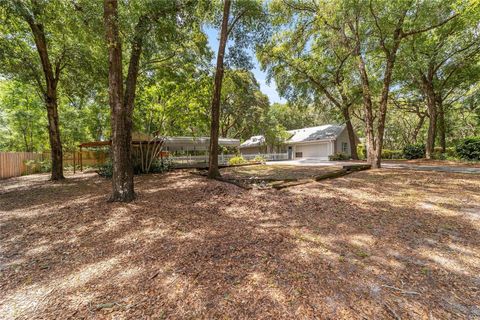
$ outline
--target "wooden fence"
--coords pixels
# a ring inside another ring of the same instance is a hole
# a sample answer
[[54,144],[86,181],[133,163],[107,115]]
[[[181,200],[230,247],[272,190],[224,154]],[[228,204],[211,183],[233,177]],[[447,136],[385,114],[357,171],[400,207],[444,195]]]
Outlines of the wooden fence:
[[[20,152],[0,152],[0,179],[2,179],[40,172],[40,166],[38,162],[45,161],[50,159],[50,153]],[[76,166],[78,169],[82,163],[83,166],[97,166],[106,162],[108,158],[108,153],[103,151],[84,151],[80,152],[64,152],[63,162],[64,167],[71,166]]]
[[44,160],[44,154],[40,153],[24,152],[0,152],[0,179],[18,176],[25,174],[33,173],[35,172],[29,172],[29,168],[26,164],[28,160],[35,160],[40,161]]

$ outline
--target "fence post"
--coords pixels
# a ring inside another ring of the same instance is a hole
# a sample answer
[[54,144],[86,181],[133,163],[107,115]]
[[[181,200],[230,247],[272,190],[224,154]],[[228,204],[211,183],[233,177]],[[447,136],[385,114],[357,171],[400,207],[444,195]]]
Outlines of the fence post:
[[83,172],[83,160],[82,156],[83,152],[82,151],[82,147],[80,147],[80,160],[79,158],[80,162],[80,171]]

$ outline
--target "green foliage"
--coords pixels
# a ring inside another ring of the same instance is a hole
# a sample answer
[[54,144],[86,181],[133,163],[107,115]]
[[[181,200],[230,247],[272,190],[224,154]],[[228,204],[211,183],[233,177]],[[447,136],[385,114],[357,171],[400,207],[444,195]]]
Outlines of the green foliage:
[[172,170],[174,167],[174,165],[172,161],[168,158],[161,158],[163,159],[156,160],[152,165],[150,169],[150,172],[153,173],[163,173]]
[[149,169],[149,172],[145,172],[142,168],[140,163],[138,162],[134,162],[134,174],[139,175],[139,174],[154,173],[161,173],[169,171],[173,168],[173,164],[172,161],[167,158],[168,159],[157,159],[153,161]]
[[[269,23],[268,15],[266,11],[267,8],[262,0],[238,0],[231,1],[229,29],[230,31],[228,37],[227,50],[225,58],[226,65],[232,68],[250,69],[254,66],[251,61],[251,55],[248,49],[253,48],[260,43],[265,40],[269,31]],[[210,12],[207,11],[206,22],[211,26],[220,29],[223,11],[223,1],[207,1],[210,5]]]
[[4,80],[0,82],[0,150],[11,151],[23,151],[28,152],[48,150],[48,135],[45,129],[47,125],[46,115],[43,102],[38,95],[34,94],[34,88],[27,84],[17,81],[12,81]]
[[366,149],[364,144],[358,144],[357,147],[357,152],[359,159],[365,159],[366,157]]
[[288,103],[273,103],[268,111],[269,120],[279,124],[287,130],[292,130],[306,127],[310,127],[325,123],[331,122],[334,119],[330,117],[330,115],[325,114],[320,110],[314,106],[310,105],[305,106],[303,103],[286,102]]
[[105,162],[105,163],[99,166],[97,172],[99,175],[105,178],[111,178],[113,175],[113,164],[110,162]]
[[[225,73],[222,88],[220,107],[220,134],[224,137],[233,137],[243,139],[247,139],[261,131],[263,122],[269,110],[269,104],[268,97],[260,91],[260,86],[252,72],[241,70],[227,70]],[[252,119],[257,119],[257,121],[252,121]]]
[[51,171],[51,162],[48,158],[44,160],[26,160],[25,164],[27,168],[27,174],[36,173],[46,173]]
[[465,160],[476,161],[480,160],[480,137],[470,137],[462,140],[457,144],[455,148],[458,155],[461,159]]
[[442,150],[440,147],[436,147],[434,150],[433,157],[434,159],[441,160],[457,160],[458,158],[458,156],[454,147],[450,147],[446,148],[445,152],[442,152]]
[[243,164],[248,162],[241,156],[236,156],[229,159],[228,164],[228,165],[232,166],[233,165],[238,165]]
[[397,150],[383,149],[382,152],[382,159],[402,159],[404,155],[404,152],[401,150]]
[[332,161],[338,161],[349,160],[350,158],[351,157],[347,154],[343,153],[336,153],[332,155],[329,155],[329,160]]
[[404,147],[403,152],[403,157],[408,160],[415,159],[424,158],[425,156],[425,145],[421,144],[411,144],[413,145],[408,145]]
[[[240,16],[229,36],[221,102],[220,132],[223,136],[245,139],[263,133],[269,147],[277,147],[288,135],[287,130],[342,121],[346,118],[333,100],[349,107],[351,121],[358,133],[363,133],[364,118],[357,60],[352,52],[354,35],[348,25],[358,15],[360,45],[367,68],[373,100],[377,102],[381,96],[383,73],[386,65],[384,53],[393,49],[392,35],[399,16],[406,11],[403,32],[429,27],[456,12],[459,16],[438,28],[406,37],[400,45],[393,75],[384,140],[383,158],[397,158],[399,148],[425,140],[429,119],[426,113],[419,73],[425,73],[432,64],[438,71],[432,74],[434,88],[444,99],[447,146],[453,146],[460,137],[475,136],[480,133],[480,75],[478,30],[479,6],[445,0],[416,2],[406,1],[372,1],[371,6],[349,0],[313,2],[305,1],[280,1],[241,0],[232,2],[230,22]],[[41,151],[49,149],[47,122],[43,96],[45,81],[31,31],[22,13],[31,12],[44,27],[52,67],[60,66],[58,96],[61,139],[65,150],[71,150],[80,142],[109,139],[110,133],[110,110],[108,104],[107,71],[108,67],[101,1],[80,0],[72,1],[0,1],[0,46],[0,151]],[[119,3],[120,30],[123,40],[124,71],[127,67],[135,29],[140,17],[145,15],[155,20],[146,36],[142,52],[133,119],[134,131],[147,132],[159,131],[166,135],[207,136],[209,132],[213,76],[212,71],[212,53],[205,30],[217,32],[221,18],[222,1],[199,1],[140,0]],[[270,105],[257,80],[249,70],[252,47],[262,68],[266,69],[268,78],[274,80],[280,94],[290,102]],[[445,155],[436,151],[434,157],[441,159],[456,157],[454,148],[447,148]],[[374,119],[379,119],[378,103],[374,103]],[[365,158],[364,146],[358,146],[359,157]],[[387,50],[383,50],[379,40],[383,37]]]
[[[150,167],[149,173],[163,173],[172,170],[174,166],[173,165],[172,161],[167,158],[165,159],[158,159],[154,161]],[[97,173],[101,176],[107,178],[111,178],[113,174],[113,166],[111,162],[106,162],[98,167]],[[140,163],[134,161],[133,168],[135,175],[146,174],[142,170]]]
[[260,155],[257,155],[253,160],[254,162],[258,162],[265,163],[265,158]]

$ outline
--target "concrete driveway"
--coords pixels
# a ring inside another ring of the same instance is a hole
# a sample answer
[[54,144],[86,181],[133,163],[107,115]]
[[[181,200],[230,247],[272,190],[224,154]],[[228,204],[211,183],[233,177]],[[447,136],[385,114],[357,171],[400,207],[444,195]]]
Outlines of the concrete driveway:
[[[402,169],[424,171],[435,171],[442,172],[461,173],[465,173],[480,174],[480,168],[467,167],[455,166],[443,166],[419,165],[404,163],[394,163],[384,162],[381,167],[388,169]],[[367,162],[361,161],[356,162],[354,161],[330,161],[315,159],[300,159],[298,160],[270,161],[266,162],[267,165],[285,165],[308,166],[339,166],[357,164],[364,164]]]

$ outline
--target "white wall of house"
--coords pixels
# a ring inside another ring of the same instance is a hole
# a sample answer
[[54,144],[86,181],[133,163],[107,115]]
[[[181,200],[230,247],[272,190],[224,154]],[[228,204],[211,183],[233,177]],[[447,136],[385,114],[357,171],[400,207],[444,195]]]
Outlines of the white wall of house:
[[[293,159],[311,158],[315,158],[321,160],[328,160],[328,156],[334,153],[334,141],[311,141],[313,142],[308,142],[291,145],[293,146]],[[301,158],[298,153],[302,153]]]
[[336,151],[334,152],[339,153],[344,153],[348,155],[351,155],[350,143],[349,141],[348,132],[345,128],[339,136],[337,137],[335,145]]

